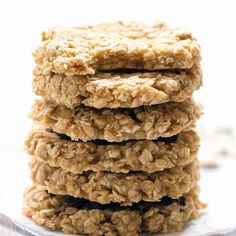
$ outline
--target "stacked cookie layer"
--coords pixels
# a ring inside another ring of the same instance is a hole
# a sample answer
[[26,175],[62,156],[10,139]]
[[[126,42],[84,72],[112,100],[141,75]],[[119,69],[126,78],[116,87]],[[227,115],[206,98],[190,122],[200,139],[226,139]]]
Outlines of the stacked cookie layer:
[[109,24],[65,29],[51,29],[42,34],[42,41],[34,53],[36,65],[33,80],[33,91],[42,98],[34,103],[30,115],[35,124],[25,143],[26,150],[31,155],[30,166],[34,185],[25,192],[24,214],[31,217],[38,224],[68,233],[78,233],[96,235],[136,235],[140,232],[169,232],[181,230],[186,222],[197,217],[201,206],[198,196],[199,167],[197,157],[199,138],[193,129],[196,121],[201,115],[200,107],[191,97],[194,91],[201,87],[200,49],[195,39],[190,33],[180,29],[174,29],[162,23],[147,25],[135,22],[127,23],[118,22]]

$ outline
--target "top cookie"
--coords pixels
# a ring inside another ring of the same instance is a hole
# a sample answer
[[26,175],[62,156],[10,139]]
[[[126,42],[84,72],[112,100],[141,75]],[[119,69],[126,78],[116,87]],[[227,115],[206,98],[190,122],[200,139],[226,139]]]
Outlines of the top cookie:
[[188,69],[200,61],[200,47],[190,32],[179,28],[172,28],[160,22],[149,25],[137,22],[123,23],[125,22],[117,22],[113,23],[106,23],[93,26],[89,26],[68,28],[54,28],[42,33],[42,41],[33,54],[35,58],[36,63],[42,65],[45,72],[50,71],[56,73],[63,73],[67,75],[72,75],[76,74],[81,75],[93,74],[97,71],[102,70],[129,69],[144,69],[149,70],[172,69]]

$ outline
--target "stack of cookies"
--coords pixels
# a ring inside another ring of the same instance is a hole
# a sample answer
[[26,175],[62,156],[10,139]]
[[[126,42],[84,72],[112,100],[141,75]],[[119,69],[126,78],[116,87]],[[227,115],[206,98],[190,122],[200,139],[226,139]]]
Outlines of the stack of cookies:
[[24,196],[24,214],[31,217],[37,224],[68,233],[77,233],[93,235],[137,235],[141,232],[167,232],[180,231],[186,222],[197,217],[202,206],[198,199],[199,166],[197,156],[199,145],[199,138],[193,129],[196,121],[201,116],[201,110],[198,104],[191,98],[194,91],[201,87],[200,48],[192,34],[182,29],[169,27],[163,23],[148,25],[136,22],[127,23],[117,22],[90,26],[61,29],[55,28],[42,33],[42,41],[34,53],[36,65],[33,75],[33,92],[43,98],[34,102],[30,115],[35,123],[25,143],[26,150],[31,156],[30,164],[31,174],[34,185],[26,190]]

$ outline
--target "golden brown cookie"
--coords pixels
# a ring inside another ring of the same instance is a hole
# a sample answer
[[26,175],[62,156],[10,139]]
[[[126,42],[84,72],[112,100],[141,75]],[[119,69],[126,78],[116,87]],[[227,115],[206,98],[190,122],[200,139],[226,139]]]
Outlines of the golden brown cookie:
[[199,66],[195,66],[190,70],[163,71],[148,73],[131,73],[127,74],[127,70],[119,73],[109,73],[99,72],[93,75],[85,76],[74,75],[68,76],[61,74],[57,74],[50,72],[44,74],[41,67],[38,65],[34,71],[33,88],[34,93],[43,97],[57,104],[65,105],[70,108],[74,108],[82,104],[86,106],[98,108],[132,108],[146,105],[150,106],[151,105],[159,104],[171,101],[177,102],[181,102],[191,96],[193,92],[199,88],[202,82],[201,77],[201,71]]
[[69,28],[54,28],[42,33],[42,41],[34,53],[36,63],[42,65],[44,71],[47,72],[63,73],[68,75],[75,74],[85,75],[88,74],[93,74],[97,71],[102,70],[127,69],[145,69],[149,70],[172,69],[188,69],[200,61],[200,47],[191,33],[183,29],[177,28],[171,28],[163,23],[145,24],[138,22],[131,22],[129,23],[119,22],[113,23],[106,23],[93,26],[89,26]]
[[93,172],[89,171],[82,174],[74,174],[57,167],[52,167],[44,163],[38,161],[32,157],[30,161],[31,176],[34,183],[38,185],[42,185],[46,187],[48,191],[55,194],[70,195],[76,197],[84,198],[104,204],[112,202],[118,202],[128,206],[134,202],[138,202],[142,200],[147,201],[158,201],[165,196],[169,196],[172,198],[179,198],[182,194],[187,192],[196,185],[199,178],[199,164],[197,160],[190,164],[184,167],[176,167],[158,172],[151,173],[141,172],[131,172],[127,174],[122,173],[100,172]]
[[85,141],[99,139],[106,140],[110,142],[119,142],[132,139],[141,139],[154,140],[160,137],[169,137],[177,134],[184,130],[190,129],[201,114],[201,109],[199,105],[195,103],[191,98],[181,103],[166,103],[149,107],[142,107],[131,109],[96,109],[85,107],[78,107],[75,109],[71,109],[65,106],[55,104],[46,100],[40,100],[36,101],[31,110],[30,116],[33,120],[41,123],[47,128],[52,128],[54,132],[65,134],[75,140],[80,140]]
[[167,138],[160,138],[153,141],[149,140],[131,141],[116,143],[109,143],[105,141],[99,140],[84,142],[79,141],[75,142],[70,140],[68,136],[47,131],[41,127],[34,127],[27,138],[25,144],[25,148],[29,155],[33,156],[39,161],[54,167],[60,167],[73,173],[78,174],[88,171],[107,171],[119,173],[127,173],[130,171],[144,171],[148,173],[152,173],[156,171],[161,171],[168,168],[172,168],[176,166],[185,166],[192,162],[196,157],[199,146],[199,139],[195,131],[186,131],[174,136]]
[[81,199],[70,197],[50,194],[41,186],[33,186],[25,191],[24,196],[24,206],[23,213],[27,216],[31,217],[36,224],[55,230],[62,231],[66,233],[97,235],[111,235],[132,236],[137,235],[141,232],[147,232],[152,233],[159,232],[163,233],[181,231],[185,223],[192,219],[197,218],[202,205],[198,199],[198,188],[195,188],[178,199],[174,200],[167,197],[162,198],[160,202],[140,202],[128,207],[120,206],[114,203],[103,205]]

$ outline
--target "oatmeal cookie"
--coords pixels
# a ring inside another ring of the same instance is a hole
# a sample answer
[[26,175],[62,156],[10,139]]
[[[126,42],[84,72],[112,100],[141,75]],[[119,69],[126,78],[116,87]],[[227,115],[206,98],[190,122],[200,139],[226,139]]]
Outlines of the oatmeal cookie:
[[170,137],[190,128],[201,115],[201,110],[199,105],[195,103],[191,98],[181,103],[166,103],[149,107],[142,107],[131,109],[97,109],[80,106],[75,109],[71,109],[62,105],[58,105],[46,100],[40,100],[36,101],[31,110],[30,116],[34,121],[38,121],[47,128],[52,128],[54,132],[66,134],[73,140],[80,140],[85,141],[99,139],[106,140],[110,142],[119,142],[132,139],[142,139],[153,140],[162,137]]
[[147,201],[159,201],[162,197],[167,196],[174,198],[179,198],[182,194],[187,192],[196,185],[199,178],[199,164],[197,160],[184,167],[176,167],[158,172],[151,173],[141,172],[131,172],[127,174],[122,173],[100,172],[95,172],[89,171],[82,174],[74,174],[58,167],[52,167],[47,164],[38,161],[32,157],[30,161],[31,177],[35,184],[45,186],[49,192],[56,194],[69,195],[76,197],[84,198],[104,204],[112,202],[118,202],[123,204],[121,205],[130,205],[134,202],[138,202],[142,200]]
[[149,25],[138,22],[131,22],[129,23],[119,22],[113,23],[106,23],[93,26],[89,26],[68,28],[54,28],[42,33],[42,41],[38,47],[33,53],[36,63],[42,65],[45,72],[49,71],[57,73],[63,73],[68,75],[77,74],[84,75],[89,74],[93,74],[97,71],[102,70],[127,69],[145,69],[149,70],[172,69],[188,69],[200,61],[200,47],[192,34],[184,29],[176,28],[172,28],[164,24],[159,22]]
[[37,66],[34,71],[33,88],[34,93],[43,97],[57,104],[65,105],[70,108],[74,108],[82,104],[86,106],[98,108],[132,108],[147,105],[159,104],[171,101],[180,102],[190,97],[194,91],[198,89],[202,83],[200,66],[196,66],[190,70],[178,71],[164,71],[148,73],[131,73],[127,74],[127,70],[119,73],[105,73],[99,72],[94,75],[83,76],[75,75],[67,76],[63,74],[57,74],[50,72],[44,74],[40,66]]
[[120,173],[127,173],[130,171],[143,171],[149,173],[160,171],[177,166],[185,166],[192,162],[196,157],[199,146],[199,138],[195,131],[186,131],[174,136],[167,138],[160,138],[154,141],[148,140],[134,141],[130,141],[118,143],[109,143],[105,141],[98,140],[87,142],[75,141],[77,142],[71,141],[69,137],[62,134],[53,133],[41,127],[34,127],[25,142],[25,148],[29,155],[33,156],[39,161],[47,164],[53,167],[60,167],[75,174],[81,174],[87,171],[106,171]]
[[31,217],[36,224],[55,230],[58,230],[67,233],[97,235],[107,235],[135,236],[142,232],[147,232],[152,233],[157,232],[166,233],[170,232],[181,231],[185,223],[192,219],[197,218],[202,205],[198,199],[198,188],[196,187],[189,192],[185,194],[178,199],[173,199],[166,197],[162,198],[160,202],[140,202],[128,207],[113,203],[107,205],[103,205],[82,199],[65,196],[49,194],[43,186],[32,186],[25,191],[24,196],[24,205],[23,212],[26,216]]

